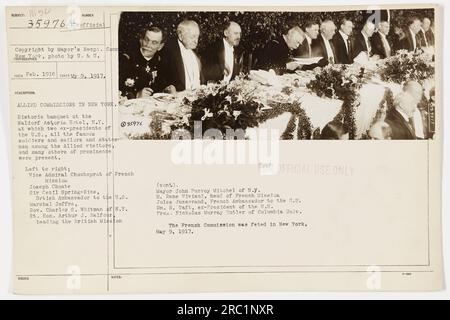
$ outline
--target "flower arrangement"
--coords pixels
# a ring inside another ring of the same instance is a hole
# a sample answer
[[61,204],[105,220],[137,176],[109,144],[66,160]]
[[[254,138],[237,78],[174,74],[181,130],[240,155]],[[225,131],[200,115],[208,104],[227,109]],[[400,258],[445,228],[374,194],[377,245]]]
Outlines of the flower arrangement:
[[321,70],[316,76],[307,86],[308,88],[320,97],[325,97],[333,99],[347,100],[353,96],[357,90],[361,89],[364,79],[365,69],[360,67],[355,68],[354,66],[350,67],[346,65],[328,65]]
[[434,76],[435,68],[432,55],[422,52],[410,52],[403,50],[396,55],[386,59],[381,64],[379,70],[379,74],[382,80],[388,82],[392,82],[402,84],[406,81],[413,80],[421,82]]
[[349,130],[349,138],[354,139],[356,130],[355,119],[355,111],[359,104],[359,91],[367,78],[365,68],[354,65],[353,66],[341,65],[330,65],[323,68],[307,86],[308,90],[309,89],[320,97],[325,97],[333,99],[339,99],[343,101],[342,111],[333,119],[344,123]]
[[256,83],[239,79],[236,80],[227,85],[209,85],[200,90],[196,100],[189,103],[191,107],[190,128],[193,129],[195,121],[202,121],[202,134],[208,129],[219,129],[224,135],[227,129],[231,129],[235,130],[258,126],[258,119],[260,110],[263,106],[261,103],[257,102],[254,93],[256,89]]

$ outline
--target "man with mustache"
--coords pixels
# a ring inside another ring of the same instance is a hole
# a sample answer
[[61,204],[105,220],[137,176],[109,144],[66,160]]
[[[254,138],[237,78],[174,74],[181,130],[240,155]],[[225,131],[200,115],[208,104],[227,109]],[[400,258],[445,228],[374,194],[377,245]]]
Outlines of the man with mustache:
[[208,81],[218,82],[223,81],[227,83],[235,78],[241,72],[243,65],[243,50],[239,45],[241,38],[241,27],[236,22],[230,21],[224,27],[223,37],[207,49],[203,55],[202,59],[202,63],[204,70],[205,80]]
[[151,96],[154,92],[158,90],[156,82],[160,70],[161,57],[159,53],[164,44],[163,31],[157,27],[148,27],[141,30],[139,34],[139,50],[130,54],[125,53],[120,56],[119,69],[119,89],[123,95],[130,99],[137,98],[143,98]]

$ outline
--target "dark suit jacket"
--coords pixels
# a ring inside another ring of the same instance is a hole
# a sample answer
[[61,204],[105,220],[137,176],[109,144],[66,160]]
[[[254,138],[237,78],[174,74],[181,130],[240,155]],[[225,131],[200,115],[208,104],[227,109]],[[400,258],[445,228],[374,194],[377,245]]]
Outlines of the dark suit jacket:
[[[399,49],[401,50],[414,51],[414,47],[413,36],[409,28],[404,31],[405,32],[405,36],[402,40],[401,38],[399,45],[400,43]],[[416,44],[418,49],[420,46],[420,44],[418,40],[417,42],[418,37],[416,35]]]
[[[317,38],[312,41],[312,53],[313,57],[322,57],[328,62],[330,57],[329,57],[326,49],[325,42],[326,41],[320,34]],[[332,42],[330,41],[329,41],[332,50],[335,58],[336,58],[336,53]]]
[[[372,49],[367,47],[365,39],[362,33],[358,33],[353,37],[352,46],[352,61],[363,51],[367,52],[369,57],[372,56]],[[370,42],[370,37],[369,39],[369,44]]]
[[[372,46],[372,54],[380,56],[381,59],[385,59],[387,56],[386,48],[385,48],[383,43],[382,36],[379,32],[375,32],[371,38],[370,37],[370,41]],[[388,38],[387,40],[391,49],[391,55],[392,53],[392,47],[393,47],[391,43],[390,44]]]
[[278,74],[282,74],[287,72],[286,65],[294,55],[287,45],[283,37],[280,36],[268,42],[264,48],[259,54],[258,60],[256,63],[256,69],[262,69],[267,70],[272,69]]
[[430,28],[429,30],[425,32],[425,35],[427,39],[429,46],[434,46],[435,44],[435,38],[434,33]]
[[303,42],[302,42],[298,48],[293,51],[293,56],[297,58],[311,58],[312,56],[312,49],[309,44],[306,38],[306,36]]
[[416,37],[420,42],[420,47],[426,47],[428,42],[428,40],[424,31],[422,30],[420,30]]
[[[294,57],[303,58],[311,58],[316,56],[314,55],[319,53],[318,51],[314,52],[312,47],[313,43],[311,43],[311,47],[309,44],[306,38],[305,39],[299,47],[295,50],[294,51]],[[319,66],[323,67],[324,66],[329,62],[325,59],[322,59],[319,63],[308,65],[303,65],[300,70],[311,70]]]
[[[224,76],[225,64],[225,50],[224,46],[223,39],[220,39],[206,49],[202,56],[202,60],[203,74],[205,78],[205,81],[214,81],[218,82],[222,80]],[[238,46],[234,48],[234,61],[231,80],[235,78],[242,71],[243,63],[243,52],[242,48]]]
[[[172,39],[166,43],[164,47],[161,51],[161,63],[159,75],[157,79],[157,87],[164,89],[170,85],[174,85],[177,91],[181,91],[185,90],[185,75],[184,66],[179,45],[177,39]],[[203,84],[205,83],[202,71],[201,63],[200,59],[198,59],[200,78],[200,83]]]
[[351,42],[349,45],[348,52],[347,49],[346,42],[339,31],[338,30],[333,37],[332,41],[334,48],[336,56],[335,55],[336,61],[336,63],[343,64],[350,64],[352,63],[351,54]]
[[387,112],[385,122],[388,123],[392,130],[392,140],[410,140],[417,139],[410,125],[398,111],[394,107]]

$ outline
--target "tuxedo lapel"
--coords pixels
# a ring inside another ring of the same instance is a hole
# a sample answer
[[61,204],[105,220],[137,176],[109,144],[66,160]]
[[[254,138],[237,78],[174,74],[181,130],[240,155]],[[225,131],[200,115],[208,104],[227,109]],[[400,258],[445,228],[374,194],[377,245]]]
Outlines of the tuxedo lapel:
[[218,51],[218,59],[220,67],[220,70],[224,70],[225,68],[225,49],[224,44],[222,39],[221,41],[219,41],[217,49]]
[[325,43],[325,39],[320,35],[320,44],[322,49],[323,55],[326,60],[330,59],[329,58]]
[[175,67],[178,74],[179,75],[180,85],[185,88],[186,87],[185,76],[185,70],[183,60],[182,58],[180,45],[177,40],[176,44],[175,57],[175,59],[174,60],[176,65]]

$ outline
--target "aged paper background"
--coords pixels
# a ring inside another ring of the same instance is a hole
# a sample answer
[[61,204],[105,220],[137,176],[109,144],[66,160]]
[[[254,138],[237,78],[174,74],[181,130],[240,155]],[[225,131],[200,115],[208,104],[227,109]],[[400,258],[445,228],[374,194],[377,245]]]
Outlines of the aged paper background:
[[[442,288],[440,193],[442,126],[438,120],[435,140],[386,142],[362,141],[335,142],[331,141],[280,142],[280,162],[287,165],[347,168],[346,174],[337,175],[332,172],[285,172],[272,176],[261,176],[255,165],[223,166],[174,165],[170,159],[171,141],[115,141],[112,154],[62,156],[61,160],[41,162],[14,160],[14,291],[20,293],[176,292],[213,291],[369,290],[367,282],[373,274],[371,268],[378,270],[374,275],[382,277],[380,290],[436,290]],[[98,73],[106,75],[104,80],[90,81],[83,79],[30,79],[10,81],[13,148],[13,158],[18,150],[14,138],[19,135],[16,124],[18,101],[25,101],[19,91],[35,91],[26,98],[27,102],[56,101],[116,101],[117,19],[121,10],[145,11],[151,8],[80,8],[94,22],[104,23],[104,27],[70,31],[28,30],[25,23],[30,13],[29,8],[11,8],[7,12],[10,77],[27,72],[54,72],[56,66],[58,74]],[[187,238],[181,237],[169,240],[154,234],[154,226],[169,222],[154,215],[155,199],[155,184],[172,183],[187,187],[257,187],[267,192],[276,192],[289,197],[299,196],[303,202],[304,219],[311,226],[304,231],[254,230],[223,232],[209,231]],[[121,224],[36,225],[29,217],[30,177],[28,168],[43,166],[55,167],[69,167],[72,172],[97,171],[112,172],[101,177],[85,179],[79,178],[70,182],[70,189],[93,189],[108,197],[83,202],[83,207],[98,207],[100,199],[106,208],[124,203],[128,210]],[[86,59],[75,63],[55,59],[56,63],[12,63],[17,47],[44,45],[81,45],[103,49],[98,61]],[[63,110],[69,114],[85,114],[104,121],[106,139],[114,136],[114,128],[118,128],[117,115],[112,107],[82,107]],[[42,8],[53,19],[67,16],[66,7]],[[31,115],[46,115],[46,108],[37,107],[26,111]],[[437,74],[437,90],[441,93],[440,58],[438,53]],[[133,177],[118,178],[114,172],[134,172]],[[441,119],[441,101],[438,93],[437,119]],[[436,9],[436,20],[440,20],[440,11]],[[319,11],[325,8],[306,8]],[[210,10],[231,9],[217,7]]]

